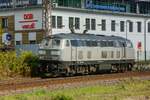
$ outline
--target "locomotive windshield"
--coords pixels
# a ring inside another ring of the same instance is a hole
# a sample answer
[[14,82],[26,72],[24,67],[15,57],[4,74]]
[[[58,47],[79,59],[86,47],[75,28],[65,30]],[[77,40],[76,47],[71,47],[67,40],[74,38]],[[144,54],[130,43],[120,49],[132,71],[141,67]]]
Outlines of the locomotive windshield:
[[44,39],[41,44],[44,46],[46,46],[50,48],[59,48],[60,46],[61,41],[60,43],[61,40],[57,39]]

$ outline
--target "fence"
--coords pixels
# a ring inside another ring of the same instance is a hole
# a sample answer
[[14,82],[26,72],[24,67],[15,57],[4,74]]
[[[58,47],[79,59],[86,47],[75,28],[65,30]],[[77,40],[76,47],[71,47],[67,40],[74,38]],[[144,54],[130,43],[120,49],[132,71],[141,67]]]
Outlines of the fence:
[[[136,52],[136,57],[135,55],[136,59],[137,60],[145,60],[145,52]],[[146,54],[146,60],[150,60],[150,51],[147,51]]]
[[27,44],[25,45],[16,45],[15,47],[17,55],[18,55],[23,51],[30,51],[34,54],[37,55],[38,53],[38,48],[39,48],[38,44]]

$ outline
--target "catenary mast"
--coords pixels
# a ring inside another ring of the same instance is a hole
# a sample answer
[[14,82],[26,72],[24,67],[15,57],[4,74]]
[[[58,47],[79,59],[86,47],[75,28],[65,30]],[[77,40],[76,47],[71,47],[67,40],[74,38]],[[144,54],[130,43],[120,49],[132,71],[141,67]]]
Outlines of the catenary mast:
[[51,18],[52,14],[52,0],[42,0],[43,9],[42,10],[42,23],[43,29],[45,32],[44,38],[45,37],[53,35],[52,34],[52,22]]

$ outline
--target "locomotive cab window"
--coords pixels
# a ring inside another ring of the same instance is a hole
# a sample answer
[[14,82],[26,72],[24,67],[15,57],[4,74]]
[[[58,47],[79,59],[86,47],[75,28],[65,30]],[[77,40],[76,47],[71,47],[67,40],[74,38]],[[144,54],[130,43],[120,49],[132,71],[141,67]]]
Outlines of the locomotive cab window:
[[46,46],[48,46],[49,39],[43,39],[41,43],[41,45]]
[[47,46],[51,48],[59,48],[60,47],[60,43],[61,43],[59,39],[45,39],[42,41],[42,45]]
[[83,40],[77,40],[78,46],[80,47],[84,45],[82,41]]
[[97,41],[97,46],[101,47],[101,41]]
[[133,44],[132,43],[128,41],[127,44],[128,49],[129,48],[133,48]]
[[86,46],[89,47],[91,47],[92,44],[90,40],[87,40],[86,42]]
[[71,46],[76,47],[78,46],[78,41],[76,40],[71,40]]
[[107,47],[107,42],[105,41],[101,41],[100,45],[101,43],[101,47]]
[[113,41],[107,41],[108,45],[108,47],[113,47],[114,45]]
[[52,39],[52,47],[55,48],[60,47],[60,40],[54,39]]
[[92,47],[97,47],[97,42],[95,41],[91,41],[92,43]]
[[126,42],[120,41],[119,42],[119,46],[122,47],[126,47]]

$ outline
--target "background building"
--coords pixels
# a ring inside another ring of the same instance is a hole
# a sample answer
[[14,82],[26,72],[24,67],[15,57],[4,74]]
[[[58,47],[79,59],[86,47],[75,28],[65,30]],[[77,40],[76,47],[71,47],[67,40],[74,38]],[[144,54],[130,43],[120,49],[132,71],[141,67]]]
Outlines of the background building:
[[136,7],[137,13],[146,14],[150,14],[150,0],[136,0]]
[[[91,9],[104,10],[113,11],[124,12],[135,13],[150,14],[150,1],[148,0],[52,0],[53,4],[53,6],[69,7],[74,8],[80,8]],[[33,6],[42,5],[42,0],[0,0],[0,8],[9,8],[24,7],[28,7]]]
[[[65,32],[63,33],[70,33],[70,27],[73,27],[77,33],[83,33],[84,29],[88,30],[88,33],[108,35],[115,35],[124,37],[128,39],[132,40],[134,46],[136,51],[140,51],[140,55],[141,59],[144,59],[144,53],[146,50],[147,59],[150,59],[150,47],[148,44],[150,41],[150,15],[148,6],[150,2],[143,0],[114,0],[53,0],[52,23],[52,32],[53,34]],[[43,19],[42,0],[0,0],[0,22],[1,26],[0,31],[0,45],[5,43],[10,42],[10,44],[15,46],[19,48],[20,47],[25,47],[33,50],[33,45],[40,43],[42,39],[45,35],[43,24]],[[11,42],[7,38],[8,34],[11,34]],[[137,48],[139,43],[141,43],[141,48]],[[28,44],[32,45],[32,47],[27,47]],[[142,8],[141,5],[144,5],[145,8]]]

